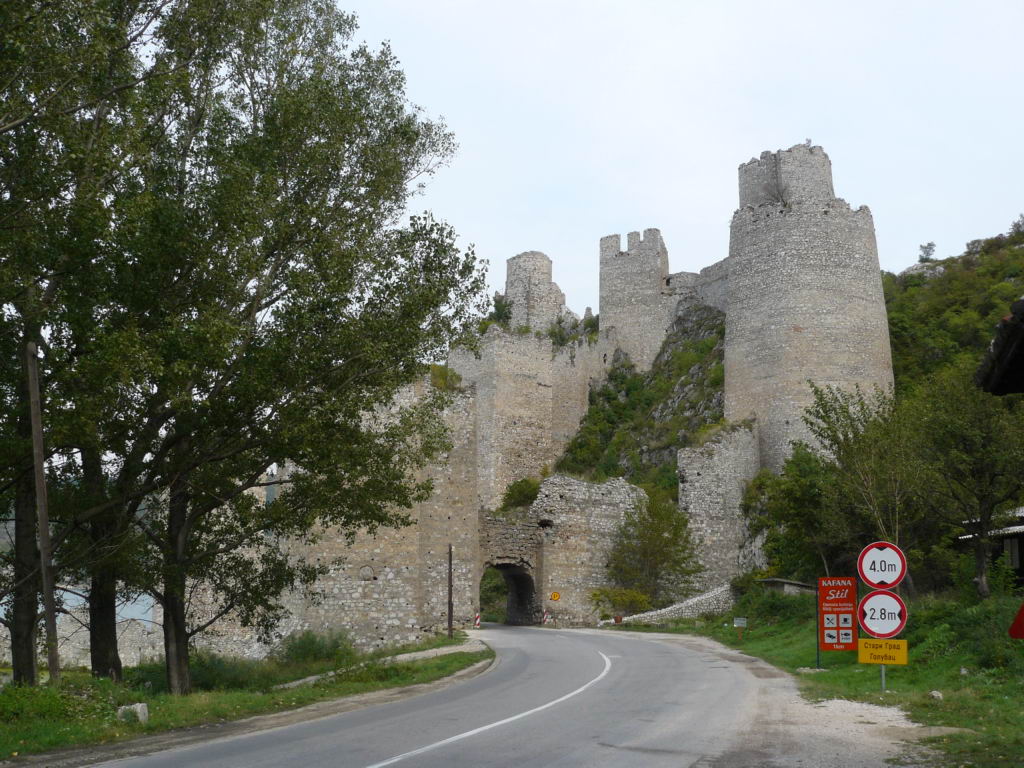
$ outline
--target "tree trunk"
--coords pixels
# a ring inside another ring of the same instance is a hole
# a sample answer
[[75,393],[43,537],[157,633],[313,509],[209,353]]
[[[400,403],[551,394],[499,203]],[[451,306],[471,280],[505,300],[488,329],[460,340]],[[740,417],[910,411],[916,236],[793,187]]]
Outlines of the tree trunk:
[[975,542],[975,581],[978,594],[982,599],[988,598],[991,593],[988,578],[991,544],[987,537],[988,536],[978,535]]
[[904,584],[910,598],[915,600],[918,596],[918,592],[913,578],[908,569],[908,570],[904,578]]
[[184,581],[183,579],[178,593],[177,586],[165,581],[165,596],[163,610],[164,641],[168,687],[171,693],[177,695],[188,695],[191,691],[188,641],[184,597]]
[[36,540],[36,515],[32,473],[26,472],[17,481],[15,492],[15,550],[13,578],[15,582],[10,626],[11,632],[11,652],[14,684],[34,685],[38,683],[37,629],[39,616],[38,607],[40,576],[39,569],[40,563]]
[[[92,675],[100,677],[109,677],[119,682],[123,675],[122,663],[119,655],[117,631],[117,592],[118,572],[116,564],[116,544],[119,531],[116,511],[101,515],[90,523],[90,537],[97,557],[92,569],[90,588],[88,597],[90,656]],[[90,504],[100,504],[105,497],[101,460],[96,450],[86,449],[82,451],[83,476]]]
[[[187,537],[186,524],[189,501],[186,475],[180,472],[169,486],[167,545],[164,556],[164,572],[163,619],[167,678],[171,694],[188,695],[191,691],[186,613],[186,576],[183,564],[187,550]],[[180,452],[187,453],[188,443],[186,438],[180,445]]]
[[117,589],[117,580],[112,568],[102,567],[95,570],[91,578],[90,589],[88,599],[90,656],[92,675],[99,677],[108,677],[119,682],[124,674],[118,648],[116,605]]
[[15,532],[13,577],[15,581],[10,625],[13,682],[28,685],[38,685],[37,629],[39,616],[40,570],[40,557],[37,544],[37,515],[35,501],[34,478],[30,470],[32,437],[27,386],[27,371],[24,362],[18,388],[19,413],[16,426],[18,437],[24,447],[25,465],[15,484]]

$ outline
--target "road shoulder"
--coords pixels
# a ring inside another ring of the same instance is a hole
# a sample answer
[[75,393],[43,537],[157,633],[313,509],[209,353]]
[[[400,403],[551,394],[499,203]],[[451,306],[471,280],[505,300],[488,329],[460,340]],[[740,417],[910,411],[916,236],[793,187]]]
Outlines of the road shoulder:
[[447,677],[430,682],[376,691],[335,699],[320,701],[297,709],[250,717],[234,721],[208,724],[155,734],[121,742],[28,755],[0,762],[0,766],[44,765],[48,768],[76,768],[104,762],[141,756],[211,740],[243,736],[250,733],[274,729],[414,697],[440,690],[472,678],[488,670],[496,659],[492,658],[478,662]]
[[935,765],[942,758],[937,752],[916,742],[956,729],[939,729],[914,723],[900,708],[839,699],[812,702],[803,696],[793,676],[761,659],[731,648],[707,637],[671,633],[633,632],[618,630],[583,630],[598,633],[610,633],[682,647],[715,661],[740,665],[759,682],[753,718],[743,726],[739,747],[727,750],[708,763],[709,768],[744,768],[751,765],[776,764],[777,759],[792,765],[813,765],[819,768],[876,768],[881,765],[912,766]]

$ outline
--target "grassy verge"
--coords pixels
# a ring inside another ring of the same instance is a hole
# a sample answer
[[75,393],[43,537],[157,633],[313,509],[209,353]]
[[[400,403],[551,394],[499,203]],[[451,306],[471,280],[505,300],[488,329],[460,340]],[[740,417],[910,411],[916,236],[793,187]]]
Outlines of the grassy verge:
[[[5,687],[0,694],[0,758],[72,746],[107,743],[151,733],[207,723],[220,722],[295,708],[319,701],[437,680],[494,655],[490,650],[472,653],[458,652],[407,663],[383,663],[380,654],[358,657],[358,662],[338,670],[338,674],[313,684],[285,690],[272,690],[271,684],[315,674],[309,670],[325,666],[308,661],[291,666],[278,658],[263,663],[273,669],[242,686],[223,685],[182,698],[153,690],[153,686],[112,683],[108,680],[95,680],[86,671],[66,671],[61,689]],[[151,716],[147,724],[119,722],[116,718],[117,706],[146,701]],[[421,650],[451,643],[445,638],[444,642],[433,641],[401,650]],[[258,670],[259,662],[242,662]],[[224,660],[225,667],[235,663]]]
[[[1021,604],[1021,597],[1001,596],[978,604],[956,599],[925,598],[909,604],[910,621],[904,636],[909,640],[910,664],[904,667],[887,666],[887,693],[880,692],[880,673],[877,665],[857,664],[856,652],[822,652],[822,672],[798,676],[803,693],[814,700],[840,698],[902,707],[914,721],[927,725],[960,727],[969,731],[927,740],[947,756],[949,765],[982,768],[1024,767],[1024,641],[1009,639],[1007,630]],[[813,596],[788,597],[755,589],[747,593],[729,615],[673,621],[661,627],[621,627],[704,635],[765,660],[789,672],[815,667],[815,624]],[[731,621],[734,616],[747,616],[749,623],[741,643]],[[942,699],[931,696],[931,691],[941,692]]]

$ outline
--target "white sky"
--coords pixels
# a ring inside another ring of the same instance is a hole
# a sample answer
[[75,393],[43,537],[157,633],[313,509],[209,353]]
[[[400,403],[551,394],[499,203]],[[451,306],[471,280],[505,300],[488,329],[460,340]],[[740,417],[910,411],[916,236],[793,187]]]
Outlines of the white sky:
[[737,203],[736,166],[765,151],[786,148],[809,138],[831,155],[836,193],[856,207],[867,203],[874,214],[882,268],[896,272],[916,262],[920,243],[936,241],[938,257],[959,254],[967,240],[1003,233],[1024,209],[1024,45],[1024,0],[957,2],[796,2],[532,0],[338,0],[360,18],[358,37],[374,46],[388,39],[408,78],[408,97],[432,116],[443,116],[461,144],[456,160],[438,174],[412,210],[430,209],[489,261],[491,290],[503,287],[506,259],[525,250],[543,250],[554,261],[554,276],[575,312],[598,303],[598,239],[606,234],[659,227],[669,248],[671,271],[694,271],[726,257],[729,221]]

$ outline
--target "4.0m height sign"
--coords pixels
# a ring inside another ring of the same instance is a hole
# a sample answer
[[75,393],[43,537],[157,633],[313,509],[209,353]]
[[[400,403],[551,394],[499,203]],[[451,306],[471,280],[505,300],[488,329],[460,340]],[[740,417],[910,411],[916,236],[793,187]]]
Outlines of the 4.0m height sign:
[[891,589],[900,583],[907,574],[907,562],[903,553],[896,545],[883,541],[876,541],[863,549],[858,558],[858,570],[860,578],[869,586],[875,589]]

